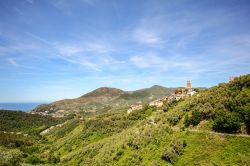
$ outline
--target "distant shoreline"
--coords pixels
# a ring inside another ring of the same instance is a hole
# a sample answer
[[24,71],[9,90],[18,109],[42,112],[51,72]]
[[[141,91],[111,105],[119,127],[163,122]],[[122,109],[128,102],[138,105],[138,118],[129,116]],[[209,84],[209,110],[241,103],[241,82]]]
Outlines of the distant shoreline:
[[44,104],[46,104],[46,102],[32,102],[28,103],[28,102],[26,103],[0,103],[0,110],[8,110],[19,111],[28,112],[30,111],[39,105]]

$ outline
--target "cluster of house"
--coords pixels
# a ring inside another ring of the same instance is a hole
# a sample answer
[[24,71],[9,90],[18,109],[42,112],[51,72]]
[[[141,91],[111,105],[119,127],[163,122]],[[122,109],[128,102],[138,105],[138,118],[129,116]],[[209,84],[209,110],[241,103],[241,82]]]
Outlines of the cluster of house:
[[52,113],[53,109],[52,108],[50,109],[51,111],[46,110],[46,111],[32,112],[30,113],[33,114],[37,114],[45,116],[50,115],[53,117],[64,117],[65,116],[64,112],[65,114],[65,110],[59,110],[55,112]]
[[175,93],[174,93],[169,96],[164,97],[160,99],[153,101],[149,103],[149,106],[154,106],[158,108],[162,107],[165,101],[166,102],[170,104],[175,101],[177,101],[181,99],[183,99],[187,97],[193,96],[196,92],[197,91],[194,91],[191,87],[191,85],[190,80],[188,80],[186,85],[186,89],[182,88],[175,90]]
[[[160,99],[155,100],[149,103],[149,106],[152,106],[157,108],[161,108],[164,104],[164,102],[166,102],[170,104],[175,101],[177,101],[181,99],[183,99],[187,97],[193,96],[196,92],[191,87],[190,79],[189,81],[188,79],[185,89],[177,89],[174,93],[169,96],[164,97]],[[138,110],[142,109],[142,105],[140,104],[136,105],[131,105],[129,109],[128,108],[127,113],[130,113],[134,111],[134,110]]]
[[142,104],[139,104],[135,105],[131,105],[129,109],[127,111],[128,114],[136,110],[139,110],[143,108],[143,105]]
[[43,115],[44,116],[49,115],[49,111],[48,111],[34,112],[32,110],[31,114],[36,114]]

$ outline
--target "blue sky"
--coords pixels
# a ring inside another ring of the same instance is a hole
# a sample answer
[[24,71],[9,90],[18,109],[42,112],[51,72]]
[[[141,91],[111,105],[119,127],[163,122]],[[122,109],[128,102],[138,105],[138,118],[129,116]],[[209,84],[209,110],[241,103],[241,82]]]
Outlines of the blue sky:
[[193,86],[212,86],[222,82],[227,82],[229,77],[250,73],[250,2],[246,0],[197,0],[193,1],[185,0],[92,0],[0,0],[0,102],[18,102],[51,101],[66,98],[74,98],[101,86],[115,87],[127,90],[133,90],[152,86],[156,84],[171,87],[184,86],[187,79],[191,80]]

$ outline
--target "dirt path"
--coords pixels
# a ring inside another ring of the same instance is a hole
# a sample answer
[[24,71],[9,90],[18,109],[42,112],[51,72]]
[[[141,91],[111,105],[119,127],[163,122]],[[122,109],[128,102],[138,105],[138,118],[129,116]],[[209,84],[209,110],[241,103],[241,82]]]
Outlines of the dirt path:
[[[223,133],[211,131],[203,131],[195,129],[187,129],[192,132],[202,133],[213,134],[221,136],[229,136],[242,137],[246,137],[250,138],[250,135],[244,134],[235,134]],[[176,126],[174,126],[171,128],[175,131],[180,131],[180,127]]]

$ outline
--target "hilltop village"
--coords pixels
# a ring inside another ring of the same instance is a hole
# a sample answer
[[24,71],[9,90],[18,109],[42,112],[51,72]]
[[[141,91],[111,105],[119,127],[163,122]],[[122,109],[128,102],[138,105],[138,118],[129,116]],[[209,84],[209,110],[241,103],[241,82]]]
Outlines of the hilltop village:
[[[186,84],[186,88],[180,88],[175,90],[175,92],[168,96],[166,96],[162,98],[155,100],[149,103],[149,107],[150,106],[158,108],[161,108],[164,104],[165,103],[171,104],[172,103],[175,101],[180,101],[178,100],[183,99],[187,97],[190,97],[197,93],[194,89],[191,88],[191,84],[190,80],[187,80]],[[139,110],[143,108],[143,105],[141,104],[133,104],[135,105],[131,105],[130,107],[127,111],[128,114],[136,110]]]

